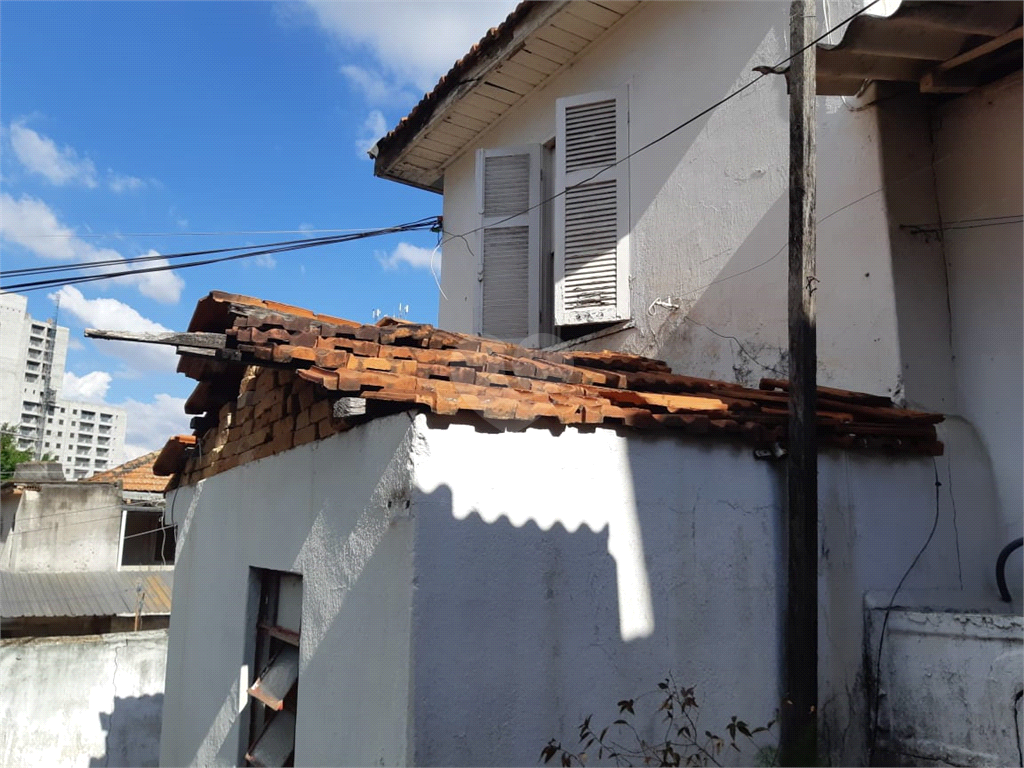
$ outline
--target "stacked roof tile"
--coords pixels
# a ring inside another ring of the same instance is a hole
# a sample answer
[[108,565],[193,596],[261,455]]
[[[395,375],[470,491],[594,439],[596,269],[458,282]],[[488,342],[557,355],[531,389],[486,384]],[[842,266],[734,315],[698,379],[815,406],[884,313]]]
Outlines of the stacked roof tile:
[[[185,471],[180,480],[187,483],[349,428],[356,422],[399,409],[415,408],[443,415],[476,413],[493,422],[526,423],[549,420],[571,425],[620,426],[719,437],[765,447],[785,443],[789,400],[786,381],[765,379],[757,390],[736,384],[675,374],[661,361],[611,352],[543,351],[423,325],[389,320],[368,326],[284,304],[215,291],[198,303],[188,331],[206,347],[179,344],[179,371],[201,382],[186,403],[186,412],[195,414],[196,444],[190,455],[182,438],[173,439],[157,462],[157,472]],[[943,453],[934,426],[943,416],[898,408],[886,397],[822,387],[818,391],[818,433],[820,445],[934,455]]]

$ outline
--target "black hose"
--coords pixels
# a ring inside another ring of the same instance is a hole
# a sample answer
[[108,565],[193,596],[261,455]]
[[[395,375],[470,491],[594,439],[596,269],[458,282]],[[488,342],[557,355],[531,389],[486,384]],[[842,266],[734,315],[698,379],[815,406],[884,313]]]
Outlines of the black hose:
[[1007,587],[1005,576],[1005,567],[1006,561],[1011,553],[1018,548],[1024,547],[1024,536],[1011,542],[1004,547],[997,558],[996,571],[996,578],[998,587],[1002,601],[1007,603],[1012,602],[1012,597]]

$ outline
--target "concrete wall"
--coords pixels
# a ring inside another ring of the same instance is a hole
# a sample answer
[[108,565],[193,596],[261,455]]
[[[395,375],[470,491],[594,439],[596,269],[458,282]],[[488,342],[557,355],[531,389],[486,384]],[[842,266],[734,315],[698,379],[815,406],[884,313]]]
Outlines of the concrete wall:
[[1024,236],[1019,218],[1013,223],[995,223],[990,217],[1020,216],[1024,208],[1022,197],[1022,79],[1020,71],[1005,80],[942,105],[933,115],[936,184],[940,221],[946,226],[940,239],[948,274],[955,399],[954,410],[975,425],[993,465],[1006,542],[1020,536],[1023,515],[1021,471],[1024,375],[1022,371],[1024,278]]
[[0,297],[0,394],[0,424],[8,424],[16,429],[21,417],[21,401],[19,395],[23,387],[24,361],[27,353],[28,335],[23,332],[26,320],[27,308],[27,298],[16,294],[5,294]]
[[16,493],[4,493],[0,522],[0,569],[16,571],[36,571],[57,572],[117,569],[121,520],[121,495],[117,485],[96,483],[68,483],[24,486]]
[[[606,724],[616,717],[615,701],[650,692],[667,673],[700,691],[702,726],[721,731],[733,713],[750,722],[767,722],[780,700],[780,636],[785,587],[782,520],[783,466],[754,460],[748,448],[606,430],[489,434],[465,424],[428,431],[416,459],[416,481],[426,497],[415,498],[417,583],[413,619],[415,764],[532,764],[549,737],[573,743],[575,729],[587,714]],[[868,589],[893,590],[939,514],[936,535],[905,584],[906,588],[930,587],[947,600],[982,601],[995,590],[986,554],[996,542],[986,465],[963,456],[956,491],[960,520],[952,519],[953,497],[944,485],[936,499],[935,471],[944,472],[944,459],[897,459],[830,452],[820,458],[820,674],[823,748],[835,764],[862,764],[865,755],[862,597]],[[752,765],[754,752],[726,758]],[[943,429],[945,438],[962,427],[955,424]]]
[[154,631],[72,637],[37,638],[0,641],[0,723],[0,765],[16,766],[157,766],[167,642],[166,630]]
[[[880,687],[876,765],[1019,765],[1024,738],[1020,693],[1024,688],[1024,619],[1005,608],[985,611],[929,611],[897,604],[889,614],[880,665]],[[879,596],[870,612],[873,649],[877,649],[888,596]]]
[[[780,627],[784,586],[781,465],[754,460],[748,447],[608,430],[540,429],[504,433],[485,423],[398,414],[311,445],[240,467],[176,492],[173,513],[180,532],[160,762],[165,765],[231,764],[246,744],[244,689],[253,678],[247,634],[250,566],[290,571],[303,575],[303,616],[296,742],[296,764],[531,765],[550,737],[572,741],[576,726],[591,712],[595,722],[614,720],[616,700],[649,693],[666,674],[699,689],[703,727],[721,731],[734,713],[750,722],[769,720],[780,698]],[[972,448],[953,455],[959,464],[956,488],[935,485],[935,474],[945,475],[945,459],[899,459],[828,453],[821,460],[821,710],[826,751],[836,764],[862,763],[865,753],[863,594],[895,587],[939,514],[936,535],[907,581],[906,589],[929,588],[948,599],[979,601],[995,590],[987,553],[996,546],[991,476]],[[943,437],[969,447],[972,430],[957,422],[944,427]],[[744,765],[755,759],[754,750],[726,758]]]
[[179,527],[161,756],[161,765],[238,765],[248,742],[247,688],[255,678],[249,624],[255,619],[248,607],[250,567],[293,572],[304,576],[295,765],[402,765],[411,762],[406,742],[409,681],[409,623],[413,584],[412,532],[406,507],[411,482],[409,416],[402,414],[238,468],[174,492],[166,507]]

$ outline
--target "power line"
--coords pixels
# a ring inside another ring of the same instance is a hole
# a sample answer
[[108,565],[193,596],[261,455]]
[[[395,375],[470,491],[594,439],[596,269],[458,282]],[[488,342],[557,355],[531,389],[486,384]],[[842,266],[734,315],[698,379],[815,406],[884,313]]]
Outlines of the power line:
[[[505,218],[489,224],[488,228],[500,225],[564,196],[569,191],[585,185],[602,174],[663,141],[716,109],[751,87],[770,74],[783,74],[782,67],[793,59],[857,17],[861,15],[882,0],[873,0],[843,20],[803,47],[771,67],[764,66],[755,68],[760,74],[751,81],[731,92],[721,99],[693,116],[635,150],[599,169],[586,178],[559,191],[535,204]],[[483,224],[459,235],[451,234],[448,239],[459,238],[463,239],[484,229]]]
[[107,238],[148,237],[175,237],[261,235],[282,234],[346,233],[364,231],[357,228],[340,228],[336,229],[318,228],[316,229],[246,230],[206,231],[188,232],[177,231],[173,232],[122,232],[100,233],[78,233],[70,231],[62,233],[23,233],[19,236],[33,239],[56,238]]
[[[220,263],[263,255],[272,254],[352,241],[391,234],[437,228],[439,217],[431,217],[426,219],[377,230],[367,231],[327,238],[319,238],[248,247],[258,249],[228,256],[206,259],[180,264],[170,264],[153,267],[66,278],[57,278],[0,286],[0,290],[7,291],[30,292],[55,287],[150,273],[183,269]],[[203,251],[192,253],[139,257],[133,260],[119,260],[113,263],[118,264],[186,257],[192,255],[202,255]],[[94,265],[86,263],[78,265],[64,265],[64,269],[87,269]],[[243,250],[242,246],[228,249],[215,249],[209,253],[219,253],[235,250]],[[50,266],[38,270],[51,270]]]
[[128,264],[228,253],[234,251],[243,251],[299,245],[331,244],[338,241],[343,242],[352,237],[373,235],[377,233],[389,234],[391,230],[407,231],[410,226],[416,228],[434,224],[438,217],[429,217],[383,229],[369,229],[351,230],[351,235],[317,238],[307,238],[248,246],[238,246],[164,254],[151,255],[95,261],[68,263],[3,271],[5,276],[23,276],[68,271],[77,271],[106,266],[120,266]]

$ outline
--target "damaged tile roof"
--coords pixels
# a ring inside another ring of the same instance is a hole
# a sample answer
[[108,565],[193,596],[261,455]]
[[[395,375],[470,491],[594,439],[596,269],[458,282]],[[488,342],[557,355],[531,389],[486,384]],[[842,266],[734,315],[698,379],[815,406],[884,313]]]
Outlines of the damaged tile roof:
[[123,491],[163,493],[166,489],[168,481],[167,476],[159,476],[154,473],[154,464],[161,451],[154,451],[106,471],[97,473],[82,482],[111,483],[120,483]]
[[[723,438],[763,447],[785,443],[789,401],[786,381],[763,379],[759,389],[672,373],[662,361],[611,352],[546,351],[389,319],[367,326],[293,306],[215,291],[199,301],[187,332],[162,341],[176,344],[181,355],[178,370],[200,382],[184,406],[197,435],[172,438],[155,464],[157,473],[183,472],[177,482],[186,483],[340,432],[373,417],[413,408],[448,416],[473,412],[496,424],[558,423],[571,425],[620,426]],[[824,446],[935,455],[943,453],[934,426],[943,416],[898,408],[886,397],[822,387],[818,391],[819,443]]]

